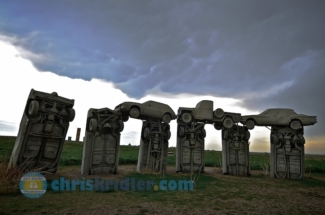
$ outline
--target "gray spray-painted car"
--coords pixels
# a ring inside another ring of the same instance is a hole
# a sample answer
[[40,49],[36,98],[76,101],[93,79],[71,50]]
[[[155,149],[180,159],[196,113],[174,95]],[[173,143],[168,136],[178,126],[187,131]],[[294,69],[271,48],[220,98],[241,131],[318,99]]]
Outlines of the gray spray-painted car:
[[56,172],[58,167],[62,149],[69,126],[69,122],[73,121],[75,114],[73,107],[75,101],[60,96],[55,92],[49,94],[31,89],[25,108],[16,140],[9,163],[8,168],[23,164],[23,168],[34,168],[39,167],[50,172]]
[[256,126],[254,125],[261,126],[290,126],[293,130],[297,130],[303,126],[313,125],[318,122],[317,121],[317,117],[315,116],[309,116],[301,114],[297,114],[293,109],[283,108],[271,108],[273,109],[268,109],[258,115],[252,115],[242,116],[242,118],[241,123],[251,130]]
[[142,103],[130,102],[126,102],[119,104],[121,105],[116,106],[114,110],[117,111],[121,112],[122,114],[123,121],[127,121],[129,116],[133,118],[141,119],[146,120],[150,118],[155,118],[160,119],[164,122],[166,123],[170,123],[170,121],[177,118],[176,114],[175,113],[170,107],[170,106],[165,104],[154,101],[149,101]]
[[98,109],[90,108],[87,115],[85,135],[82,160],[81,173],[85,175],[89,174],[112,173],[117,173],[119,156],[120,134],[124,128],[124,124],[121,119],[121,114],[114,111],[108,108],[104,108]]
[[180,107],[178,110],[178,121],[186,123],[189,123],[193,121],[193,119],[197,122],[201,122],[205,123],[214,124],[215,129],[219,130],[223,127],[228,128],[232,128],[234,124],[240,122],[241,118],[241,114],[237,113],[226,112],[225,113],[223,109],[219,108],[213,111],[213,101],[207,100],[203,100],[198,103],[197,104],[195,108]]

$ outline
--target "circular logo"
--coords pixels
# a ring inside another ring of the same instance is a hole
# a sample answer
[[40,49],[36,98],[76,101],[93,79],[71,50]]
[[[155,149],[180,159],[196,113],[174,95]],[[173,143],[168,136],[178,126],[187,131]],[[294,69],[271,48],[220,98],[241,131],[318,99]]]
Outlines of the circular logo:
[[19,186],[21,191],[23,195],[29,198],[38,198],[45,194],[45,193],[47,189],[47,182],[45,177],[41,174],[37,172],[30,172],[26,174],[21,178]]
[[154,186],[154,190],[157,191],[159,190],[159,187],[156,183]]

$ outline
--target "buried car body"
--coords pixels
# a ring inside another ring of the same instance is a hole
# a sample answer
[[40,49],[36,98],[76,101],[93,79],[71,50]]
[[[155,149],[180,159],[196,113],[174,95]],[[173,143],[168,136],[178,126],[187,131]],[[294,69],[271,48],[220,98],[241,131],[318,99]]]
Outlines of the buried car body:
[[39,168],[43,171],[54,173],[57,171],[66,135],[70,124],[75,119],[74,100],[72,99],[68,99],[60,96],[55,92],[51,93],[51,94],[31,89],[23,114],[18,133],[10,159],[8,167],[9,168],[21,165],[21,168],[30,169]]
[[177,118],[176,114],[175,113],[170,107],[170,106],[165,104],[154,101],[148,101],[143,103],[129,102],[125,102],[115,107],[115,111],[117,111],[121,112],[123,117],[123,121],[127,121],[129,116],[133,118],[143,119],[145,120],[151,117],[154,118],[162,119],[163,122],[168,123],[172,120]]
[[248,129],[252,129],[256,126],[254,125],[263,126],[276,126],[281,125],[286,126],[290,126],[291,129],[298,130],[302,126],[313,125],[318,122],[316,116],[309,116],[301,114],[297,114],[293,109],[281,108],[275,108],[273,109],[268,109],[258,115],[252,115],[242,116],[242,118],[241,123],[245,125]]

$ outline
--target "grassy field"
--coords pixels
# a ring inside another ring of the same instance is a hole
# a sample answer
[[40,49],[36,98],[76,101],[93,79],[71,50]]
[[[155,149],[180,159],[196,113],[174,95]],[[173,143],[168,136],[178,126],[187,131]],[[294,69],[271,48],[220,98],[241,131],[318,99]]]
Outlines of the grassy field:
[[[81,165],[82,161],[83,142],[66,141],[61,156],[60,165],[67,166],[77,165]],[[133,146],[121,145],[119,155],[119,164],[123,165],[128,164],[132,164],[136,166],[137,162],[139,146]],[[317,155],[305,155],[305,162],[306,172],[317,173],[325,173],[325,155],[321,156]],[[15,141],[15,137],[8,137],[0,136],[0,159],[9,161],[10,157]],[[261,164],[269,162],[270,155],[267,153],[250,153],[250,164],[252,170],[261,170]],[[206,150],[204,160],[205,158],[205,166],[210,167],[220,167],[222,156],[220,151],[216,151]],[[175,155],[173,156],[168,156],[167,163],[170,166],[175,166]],[[172,146],[168,151],[176,153],[176,149]]]
[[[45,194],[39,199],[28,199],[21,194],[17,184],[21,176],[17,173],[11,174],[12,178],[7,177],[6,166],[12,150],[15,138],[9,137],[0,137],[0,185],[16,186],[9,192],[0,192],[0,215],[9,214],[136,214],[235,214],[324,214],[325,196],[325,156],[307,156],[305,161],[307,174],[304,180],[273,179],[262,173],[260,163],[268,161],[270,155],[261,153],[251,153],[250,160],[253,174],[249,177],[238,177],[222,174],[220,167],[221,153],[216,151],[205,151],[206,172],[203,174],[175,173],[175,157],[168,157],[168,171],[163,174],[156,174],[136,173],[136,167],[138,151],[138,146],[120,146],[120,160],[119,173],[115,175],[109,174],[86,176],[80,176],[80,168],[83,143],[66,142],[62,153],[60,166],[57,174],[45,174],[48,184],[48,188]],[[71,180],[84,178],[89,179],[97,178],[108,180],[120,180],[133,177],[137,180],[154,180],[158,185],[161,180],[194,180],[194,191],[164,191],[151,189],[147,191],[124,191],[120,190],[98,191],[94,190],[90,191],[53,191],[50,186],[52,181],[61,177]],[[171,147],[170,152],[176,149]]]

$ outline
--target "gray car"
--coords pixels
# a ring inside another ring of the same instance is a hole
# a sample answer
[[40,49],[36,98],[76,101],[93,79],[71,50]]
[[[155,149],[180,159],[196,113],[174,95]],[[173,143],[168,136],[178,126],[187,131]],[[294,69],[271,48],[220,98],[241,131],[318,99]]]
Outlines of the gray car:
[[60,96],[55,92],[51,93],[51,94],[31,89],[25,108],[20,125],[19,131],[9,163],[9,167],[13,167],[21,164],[25,168],[33,168],[40,167],[50,172],[56,172],[58,167],[63,146],[70,122],[74,121],[75,111],[73,108],[74,104],[74,100],[65,98]]
[[220,108],[217,108],[217,109],[213,111],[213,101],[207,100],[203,100],[198,103],[197,104],[195,108],[180,107],[178,110],[178,121],[180,121],[186,123],[190,123],[194,120],[198,122],[202,122],[212,124],[214,124],[215,129],[219,130],[223,127],[228,128],[232,128],[234,124],[235,123],[239,122],[241,119],[241,114],[228,112],[224,112],[224,110]]
[[122,113],[122,117],[123,121],[127,121],[129,117],[146,120],[146,119],[151,118],[155,118],[162,119],[163,122],[168,123],[177,117],[175,113],[170,107],[170,106],[165,104],[154,101],[149,101],[142,103],[130,102],[126,102],[119,104],[121,105],[116,106],[114,110]]
[[121,119],[121,114],[114,111],[108,108],[104,108],[98,109],[90,108],[88,111],[86,123],[85,136],[83,147],[83,151],[81,173],[86,175],[88,174],[117,173],[118,165],[118,155],[120,143],[120,134],[124,128],[124,124]]
[[318,122],[316,116],[309,116],[301,114],[297,114],[293,109],[283,108],[274,108],[272,109],[268,109],[258,115],[250,115],[242,116],[242,118],[241,123],[251,130],[256,126],[254,125],[261,126],[290,126],[291,129],[298,130],[302,126],[313,125]]

